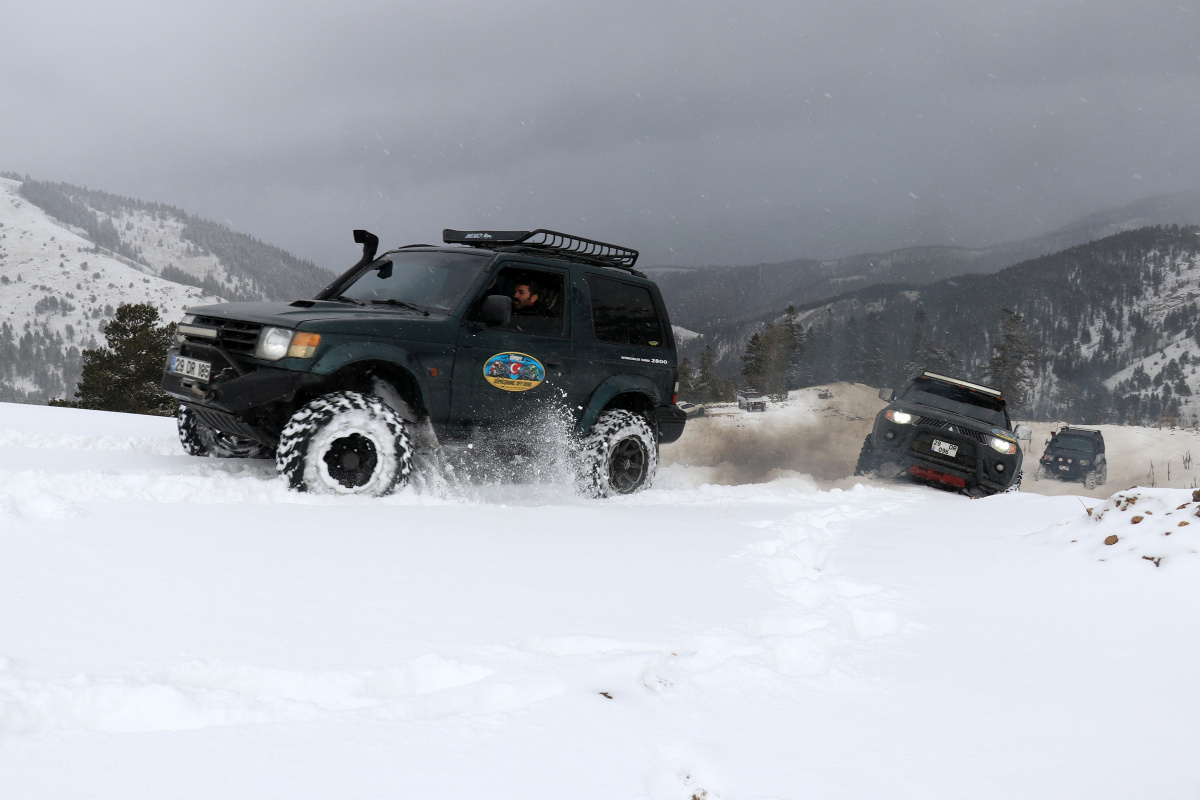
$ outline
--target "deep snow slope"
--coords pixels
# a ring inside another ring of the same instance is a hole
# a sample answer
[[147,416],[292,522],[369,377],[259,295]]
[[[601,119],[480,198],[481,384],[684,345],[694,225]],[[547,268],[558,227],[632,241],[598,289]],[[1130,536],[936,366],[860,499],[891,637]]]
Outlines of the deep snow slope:
[[[1135,530],[1129,511],[1088,516],[1077,498],[1018,494],[973,501],[924,488],[856,485],[825,490],[796,473],[746,485],[712,485],[707,468],[668,463],[654,489],[626,499],[582,501],[564,485],[433,484],[380,500],[325,498],[287,492],[267,462],[225,462],[182,455],[170,420],[0,403],[0,787],[15,798],[562,798],[1064,798],[1195,797],[1200,788],[1197,663],[1200,635],[1188,621],[1200,611],[1196,526],[1136,524],[1142,538],[1104,546],[1112,530]],[[1163,518],[1192,494],[1159,490],[1138,501]],[[1141,557],[1167,539],[1172,543],[1157,565]]]

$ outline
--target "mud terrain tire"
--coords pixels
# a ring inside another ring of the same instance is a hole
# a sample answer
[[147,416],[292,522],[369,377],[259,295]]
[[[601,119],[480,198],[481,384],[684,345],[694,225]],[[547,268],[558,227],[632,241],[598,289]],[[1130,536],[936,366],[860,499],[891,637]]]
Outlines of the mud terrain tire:
[[1084,487],[1088,490],[1092,490],[1096,488],[1098,481],[1097,471],[1093,469],[1086,474],[1084,478]]
[[1002,491],[1003,494],[1020,492],[1023,476],[1023,471],[1017,473],[1017,475],[1014,481]]
[[872,441],[872,435],[868,434],[862,446],[854,472],[854,476],[870,476],[874,474],[878,468],[878,460],[874,452]]
[[282,432],[276,456],[276,468],[286,479],[290,488],[324,494],[386,495],[407,481],[411,473],[413,448],[403,420],[395,410],[377,397],[347,391],[334,393],[313,400],[294,413]]
[[594,497],[606,497],[622,494],[630,494],[650,487],[657,468],[658,454],[657,440],[652,428],[644,416],[628,410],[616,409],[600,413],[590,432],[582,440],[576,485],[582,495]]
[[177,430],[182,447],[189,455],[201,457],[259,459],[270,457],[270,448],[256,441],[235,436],[218,430],[199,419],[187,405],[180,405],[177,414]]
[[1034,474],[1034,480],[1037,481],[1048,478],[1049,474],[1045,467],[1043,465],[1039,465],[1036,470]]

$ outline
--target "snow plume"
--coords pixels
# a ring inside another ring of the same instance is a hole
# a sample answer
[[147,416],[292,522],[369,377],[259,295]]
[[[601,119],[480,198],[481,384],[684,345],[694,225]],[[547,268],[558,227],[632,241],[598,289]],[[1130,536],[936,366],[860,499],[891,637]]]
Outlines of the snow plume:
[[497,487],[503,485],[524,484],[533,492],[573,495],[579,443],[571,410],[557,398],[536,407],[520,425],[529,435],[522,440],[498,439],[484,431],[479,431],[463,446],[447,447],[443,453],[426,452],[423,473],[414,483],[420,488],[447,496],[461,496],[461,491],[470,487]]
[[825,401],[818,390],[800,390],[784,403],[771,403],[763,414],[739,411],[732,405],[718,405],[710,408],[709,416],[688,421],[686,437],[677,444],[664,448],[664,462],[712,469],[711,482],[731,485],[767,482],[787,473],[806,474],[819,481],[837,481],[853,474],[861,445],[871,426],[875,410],[860,394],[867,395],[871,389],[842,383],[833,389],[839,395],[835,405]]

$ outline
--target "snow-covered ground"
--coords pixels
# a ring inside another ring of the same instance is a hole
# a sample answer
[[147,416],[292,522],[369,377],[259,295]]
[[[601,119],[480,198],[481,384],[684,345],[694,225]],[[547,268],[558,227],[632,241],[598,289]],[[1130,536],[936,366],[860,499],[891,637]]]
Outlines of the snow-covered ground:
[[[715,467],[685,466],[669,453],[655,488],[627,499],[582,501],[564,485],[470,485],[406,491],[382,500],[313,497],[286,491],[268,462],[225,462],[181,455],[171,420],[0,403],[0,796],[16,798],[639,798],[1184,798],[1200,793],[1200,684],[1195,680],[1200,634],[1190,622],[1200,611],[1200,524],[1190,490],[1125,491],[1108,503],[1026,493],[973,500],[921,487],[817,483],[785,469],[740,485],[713,484]],[[791,417],[806,417],[824,401],[796,398]],[[699,445],[705,426],[694,425],[675,449]],[[783,409],[754,417],[788,430]]]

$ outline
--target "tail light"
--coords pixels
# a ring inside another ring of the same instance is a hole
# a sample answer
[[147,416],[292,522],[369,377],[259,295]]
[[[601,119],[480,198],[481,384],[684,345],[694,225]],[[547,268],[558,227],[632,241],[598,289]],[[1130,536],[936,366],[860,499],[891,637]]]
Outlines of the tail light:
[[674,377],[673,392],[671,400],[671,405],[677,404],[679,388],[679,382],[678,378],[679,374],[677,368],[674,372]]

